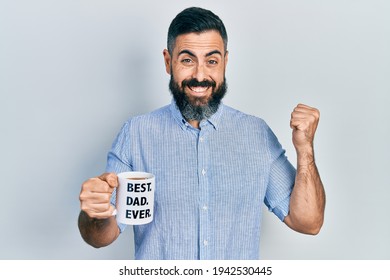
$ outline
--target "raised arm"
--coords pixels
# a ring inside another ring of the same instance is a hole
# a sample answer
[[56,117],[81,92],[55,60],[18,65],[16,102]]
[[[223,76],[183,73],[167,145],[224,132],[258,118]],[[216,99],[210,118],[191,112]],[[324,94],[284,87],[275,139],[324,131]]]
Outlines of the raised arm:
[[299,232],[313,235],[318,234],[322,226],[324,220],[325,198],[325,193],[315,161],[313,143],[316,130],[318,125],[320,114],[317,109],[299,103],[291,115],[290,125],[293,130],[293,141],[297,154],[297,172],[294,187],[291,196],[289,214],[285,217],[284,222],[291,228]]

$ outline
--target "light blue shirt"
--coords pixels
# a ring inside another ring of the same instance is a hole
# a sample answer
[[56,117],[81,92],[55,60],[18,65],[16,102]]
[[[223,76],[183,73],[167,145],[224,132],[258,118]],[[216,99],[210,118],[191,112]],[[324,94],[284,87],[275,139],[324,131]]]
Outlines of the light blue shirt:
[[[135,259],[259,259],[259,250],[263,202],[281,221],[288,214],[290,196],[294,184],[296,171],[286,158],[285,153],[274,134],[262,119],[248,115],[222,104],[211,118],[200,123],[200,129],[195,129],[184,119],[173,101],[171,104],[148,114],[130,118],[123,126],[108,155],[107,172],[142,171],[153,173],[156,181],[154,219],[151,223],[134,227]],[[119,224],[121,232],[125,229],[125,225]],[[111,202],[115,205],[115,194]]]

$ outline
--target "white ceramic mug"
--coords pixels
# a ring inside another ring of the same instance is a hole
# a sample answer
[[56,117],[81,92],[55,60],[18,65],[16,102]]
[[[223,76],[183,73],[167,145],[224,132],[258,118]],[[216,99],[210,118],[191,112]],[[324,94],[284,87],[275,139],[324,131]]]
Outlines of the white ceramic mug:
[[144,172],[125,172],[117,174],[119,183],[117,190],[116,205],[116,218],[118,222],[130,225],[138,225],[150,223],[153,219],[154,198],[155,182],[155,177],[153,174]]

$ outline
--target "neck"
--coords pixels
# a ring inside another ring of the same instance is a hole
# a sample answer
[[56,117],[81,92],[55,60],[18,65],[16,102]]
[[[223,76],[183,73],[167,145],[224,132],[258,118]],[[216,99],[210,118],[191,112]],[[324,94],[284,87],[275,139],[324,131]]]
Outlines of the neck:
[[199,129],[199,127],[200,121],[196,120],[188,120],[188,123],[192,126],[197,129]]

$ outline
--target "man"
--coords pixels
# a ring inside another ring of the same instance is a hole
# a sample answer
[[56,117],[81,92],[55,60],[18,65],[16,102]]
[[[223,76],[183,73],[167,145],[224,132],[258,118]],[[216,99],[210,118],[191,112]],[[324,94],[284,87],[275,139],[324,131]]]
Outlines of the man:
[[300,103],[292,112],[290,125],[293,131],[293,141],[297,154],[297,171],[289,163],[276,137],[263,120],[240,112],[221,103],[226,91],[225,71],[228,60],[226,31],[221,19],[210,11],[199,8],[189,8],[178,14],[169,27],[168,36],[168,47],[163,53],[167,73],[171,75],[170,86],[174,101],[169,105],[148,114],[131,118],[124,124],[108,155],[107,172],[84,182],[80,195],[81,209],[79,220],[79,229],[85,241],[95,247],[107,246],[114,241],[126,226],[118,224],[112,215],[115,203],[115,189],[118,184],[116,173],[132,170],[154,173],[156,179],[154,219],[151,223],[134,227],[135,259],[259,259],[259,251],[262,208],[262,201],[281,220],[289,227],[301,233],[317,234],[323,224],[325,201],[325,194],[314,160],[313,141],[319,118],[318,110]]

